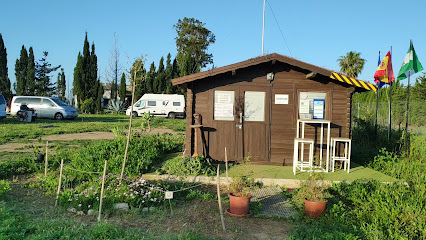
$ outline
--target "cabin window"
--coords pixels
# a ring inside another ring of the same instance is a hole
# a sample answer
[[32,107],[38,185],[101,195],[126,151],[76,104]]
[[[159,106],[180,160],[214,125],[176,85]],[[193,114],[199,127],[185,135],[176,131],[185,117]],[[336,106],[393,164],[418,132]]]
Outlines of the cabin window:
[[156,106],[156,101],[148,101],[148,106]]
[[252,121],[261,122],[265,120],[265,92],[246,91],[244,97],[244,121]]
[[180,102],[173,102],[173,106],[180,106],[181,105]]
[[234,121],[234,101],[235,97],[234,91],[214,91],[214,120]]
[[162,104],[164,106],[166,106],[168,103],[168,101],[163,101]]
[[299,119],[325,119],[326,94],[325,92],[300,92],[299,95],[299,106],[298,111],[299,115]]

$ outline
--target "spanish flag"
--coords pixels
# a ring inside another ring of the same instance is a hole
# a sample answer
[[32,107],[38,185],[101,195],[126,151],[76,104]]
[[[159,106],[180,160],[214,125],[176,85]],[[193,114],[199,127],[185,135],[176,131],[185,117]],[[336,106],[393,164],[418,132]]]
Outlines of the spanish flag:
[[377,69],[374,76],[375,82],[376,83],[379,85],[383,85],[383,83],[389,84],[395,80],[393,72],[392,64],[391,59],[391,55],[390,51],[389,51],[380,64]]

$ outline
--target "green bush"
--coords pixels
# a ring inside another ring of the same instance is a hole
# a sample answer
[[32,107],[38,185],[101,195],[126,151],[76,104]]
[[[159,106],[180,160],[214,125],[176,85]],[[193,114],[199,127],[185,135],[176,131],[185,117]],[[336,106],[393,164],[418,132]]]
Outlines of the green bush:
[[[151,135],[142,135],[139,137],[135,137],[131,140],[127,156],[126,167],[125,174],[135,176],[139,175],[150,170],[153,165],[160,163],[164,154],[179,151],[182,149],[184,139],[182,135],[162,134],[164,135],[149,134]],[[126,142],[126,138],[118,138],[113,140],[105,140],[82,149],[78,152],[72,152],[68,151],[67,154],[62,153],[58,154],[67,162],[70,167],[81,171],[98,172],[103,172],[104,162],[106,159],[108,163],[107,173],[120,173],[125,152]],[[89,179],[88,175],[77,172],[71,173],[80,180]],[[56,161],[60,161],[57,157]]]
[[178,176],[180,177],[192,175],[214,175],[215,171],[215,167],[211,163],[209,159],[203,156],[191,157],[186,157],[178,156],[163,163],[162,167],[157,171],[161,174],[166,174]]
[[10,177],[15,175],[19,175],[31,173],[35,172],[37,170],[37,166],[34,161],[34,159],[28,156],[17,160],[13,160],[1,163],[0,166],[0,178],[5,178]]

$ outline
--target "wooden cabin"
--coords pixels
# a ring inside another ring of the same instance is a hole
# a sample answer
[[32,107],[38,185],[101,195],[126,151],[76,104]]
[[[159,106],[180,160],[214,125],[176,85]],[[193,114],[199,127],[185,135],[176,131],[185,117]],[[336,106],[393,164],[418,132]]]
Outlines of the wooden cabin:
[[[352,94],[357,91],[377,90],[374,85],[316,66],[289,57],[274,53],[226,66],[178,78],[172,80],[173,85],[179,85],[187,89],[187,100],[186,137],[185,141],[186,155],[200,154],[222,162],[225,158],[225,146],[227,150],[227,157],[229,161],[240,161],[250,155],[251,163],[273,165],[292,165],[294,140],[296,136],[297,120],[314,118],[327,120],[331,121],[331,137],[351,137],[351,106]],[[306,124],[305,136],[319,140],[321,134],[318,126]],[[320,153],[320,147],[316,143],[315,148],[315,155]],[[314,109],[314,103],[320,107]]]

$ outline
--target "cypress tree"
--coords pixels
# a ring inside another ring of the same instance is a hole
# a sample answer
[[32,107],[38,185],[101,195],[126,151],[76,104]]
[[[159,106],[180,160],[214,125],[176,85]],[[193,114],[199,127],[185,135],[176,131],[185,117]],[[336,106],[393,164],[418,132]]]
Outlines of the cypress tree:
[[124,73],[122,73],[120,84],[119,91],[119,97],[122,102],[124,102],[126,97],[126,77]]
[[[100,96],[99,93],[100,89],[104,90],[103,89],[97,77],[98,68],[97,67],[97,57],[95,53],[95,46],[93,42],[92,45],[92,50],[90,54],[90,61],[89,76],[90,76],[88,80],[89,84],[88,86],[89,92],[89,97],[91,97],[95,100],[96,106],[93,106],[91,109],[92,112],[100,112],[101,108],[100,103],[98,107],[98,101],[99,103],[102,101],[103,93]],[[93,88],[94,85],[95,87],[98,82],[98,88]]]
[[165,81],[166,89],[165,93],[169,94],[173,93],[173,88],[171,80],[172,80],[173,76],[173,66],[171,62],[171,56],[170,52],[167,56],[166,64],[165,77]]
[[78,108],[80,108],[84,95],[83,75],[83,58],[80,52],[78,54],[76,66],[74,69],[73,91],[73,95],[77,97],[78,100],[77,103]]
[[20,59],[17,59],[15,65],[15,73],[16,81],[15,90],[17,95],[26,95],[27,77],[28,56],[27,50],[23,44],[20,54]]
[[61,72],[59,74],[58,72],[57,83],[57,94],[58,98],[59,98],[63,101],[67,100],[66,99],[65,97],[66,93],[66,83],[64,70],[65,69],[61,68]]
[[10,80],[8,77],[7,57],[7,53],[2,36],[1,32],[0,35],[0,92],[6,99],[10,101],[12,96],[11,91],[11,85]]
[[159,64],[159,65],[154,82],[154,89],[155,93],[163,93],[165,90],[165,78],[164,61],[164,57],[161,57]]
[[97,78],[97,57],[95,53],[95,46],[93,42],[92,47],[92,52],[90,52],[90,46],[88,40],[87,33],[86,31],[85,38],[83,48],[83,55],[79,52],[76,65],[74,69],[74,79],[73,83],[74,89],[74,95],[76,95],[78,99],[78,107],[80,108],[81,104],[85,101],[91,98],[93,99],[93,103],[88,107],[89,112],[94,112],[96,109],[96,104],[98,97]]
[[30,95],[35,95],[36,86],[35,77],[35,60],[34,56],[33,49],[31,46],[29,49],[29,53],[27,69],[27,84],[26,82],[27,94]]
[[146,82],[145,87],[146,85],[146,92],[149,93],[156,93],[154,86],[154,82],[156,71],[155,65],[153,61],[151,65],[150,64],[150,69],[148,73],[147,72]]

